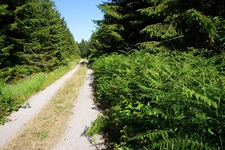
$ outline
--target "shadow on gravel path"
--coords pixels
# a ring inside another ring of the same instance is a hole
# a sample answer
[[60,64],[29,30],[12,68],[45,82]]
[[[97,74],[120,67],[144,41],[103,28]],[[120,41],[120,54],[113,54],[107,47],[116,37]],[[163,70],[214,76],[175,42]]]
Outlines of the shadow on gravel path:
[[91,138],[86,135],[87,130],[96,119],[97,117],[100,113],[98,109],[94,109],[92,108],[97,108],[94,103],[93,98],[93,87],[92,89],[93,78],[92,74],[93,72],[90,68],[89,70],[88,68],[86,77],[82,87],[81,88],[74,108],[73,113],[70,118],[68,124],[68,126],[64,134],[61,138],[59,142],[57,143],[53,149],[54,150],[98,150],[104,148],[103,144],[101,144],[105,141],[100,138],[102,137],[98,137],[97,143],[95,145],[92,141]]

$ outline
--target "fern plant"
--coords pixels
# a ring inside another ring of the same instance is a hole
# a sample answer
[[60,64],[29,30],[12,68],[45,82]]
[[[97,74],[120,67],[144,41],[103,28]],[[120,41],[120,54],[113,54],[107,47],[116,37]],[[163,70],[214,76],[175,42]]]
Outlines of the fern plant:
[[159,53],[154,55],[143,51],[136,52],[128,55],[120,55],[114,54],[110,56],[97,59],[93,65],[95,72],[95,78],[97,99],[103,106],[105,119],[102,122],[102,131],[107,132],[109,139],[117,148],[142,149],[176,149],[224,149],[225,131],[224,132],[225,124],[225,110],[224,94],[225,78],[224,74],[221,70],[224,66],[222,57],[218,56],[208,58],[204,57],[212,54],[204,53],[199,54],[195,49],[193,52],[186,53],[180,52],[169,52]]

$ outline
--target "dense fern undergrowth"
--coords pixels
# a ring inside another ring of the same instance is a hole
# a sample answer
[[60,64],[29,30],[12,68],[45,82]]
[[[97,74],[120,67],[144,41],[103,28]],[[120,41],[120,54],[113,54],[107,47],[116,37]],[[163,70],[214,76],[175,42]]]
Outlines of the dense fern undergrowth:
[[185,150],[188,149],[210,149],[221,150],[225,148],[225,103],[224,98],[225,94],[224,57],[219,55],[204,53],[202,49],[200,55],[197,50],[190,52],[163,52],[156,54],[151,54],[145,51],[137,51],[129,55],[115,54],[105,57],[98,58],[92,65],[95,71],[96,101],[101,103],[104,112],[103,116],[99,117],[92,129],[105,133],[109,142],[109,148],[124,149],[160,149],[164,150],[181,149]]

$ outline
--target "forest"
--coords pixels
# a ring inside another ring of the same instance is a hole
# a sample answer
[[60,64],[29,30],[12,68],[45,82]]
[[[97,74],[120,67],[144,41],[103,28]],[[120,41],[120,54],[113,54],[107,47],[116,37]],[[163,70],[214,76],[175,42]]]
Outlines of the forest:
[[24,80],[31,78],[33,82],[24,84],[30,89],[39,90],[41,82],[46,79],[45,73],[58,74],[58,69],[69,64],[75,59],[81,57],[88,58],[91,67],[94,71],[94,77],[95,99],[103,113],[86,132],[90,135],[102,133],[107,143],[107,149],[132,150],[142,149],[157,150],[225,150],[225,29],[225,0],[110,0],[97,5],[104,15],[103,19],[93,21],[98,26],[88,41],[83,41],[76,43],[65,22],[51,0],[22,0],[18,1],[6,0],[1,0],[0,6],[0,124],[4,123],[5,116],[18,107],[21,103],[15,93],[21,90],[15,86]]
[[85,53],[91,62],[91,66],[94,70],[96,102],[101,103],[100,107],[103,111],[88,132],[91,135],[98,133],[102,133],[105,137],[108,143],[108,149],[131,150],[141,149],[158,150],[201,150],[205,149],[220,150],[225,150],[225,63],[224,59],[225,37],[225,0],[220,0],[110,0],[97,6],[104,14],[104,19],[94,21],[98,26],[88,42],[88,48],[85,48]]
[[[43,82],[52,80],[51,78],[58,76],[60,71],[65,70],[65,67],[75,60],[79,58],[78,47],[66,23],[64,18],[62,18],[53,1],[49,0],[21,0],[17,1],[13,0],[1,0],[0,3],[0,124],[4,123],[4,117],[14,110],[17,110],[20,105],[33,93],[41,89]],[[48,75],[47,73],[52,73]]]

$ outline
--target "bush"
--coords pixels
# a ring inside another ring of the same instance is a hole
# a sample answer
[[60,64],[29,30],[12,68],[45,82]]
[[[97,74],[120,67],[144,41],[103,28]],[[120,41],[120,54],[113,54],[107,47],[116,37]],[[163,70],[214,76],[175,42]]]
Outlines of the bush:
[[140,149],[146,148],[147,149],[224,149],[225,139],[225,103],[224,99],[225,93],[225,77],[223,72],[224,64],[222,64],[223,60],[220,56],[214,56],[209,58],[203,57],[207,54],[200,55],[195,52],[183,53],[179,52],[167,53],[159,53],[154,55],[141,51],[126,56],[114,54],[110,56],[97,59],[93,64],[95,72],[95,78],[97,101],[101,103],[105,111],[103,132],[107,132],[110,141],[119,148]]
[[8,67],[1,69],[0,70],[0,80],[6,82],[14,82],[20,79],[24,79],[23,78],[32,74],[36,71],[35,70],[28,66],[17,66],[19,65],[12,67]]

